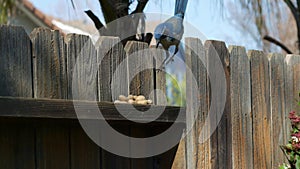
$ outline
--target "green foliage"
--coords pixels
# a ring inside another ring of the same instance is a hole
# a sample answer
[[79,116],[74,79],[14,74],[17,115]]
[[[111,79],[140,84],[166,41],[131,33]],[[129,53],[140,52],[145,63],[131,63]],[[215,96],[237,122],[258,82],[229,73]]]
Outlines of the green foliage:
[[[290,138],[288,144],[281,146],[280,147],[284,153],[290,165],[284,164],[280,166],[279,165],[279,169],[300,169],[300,116],[297,115],[295,111],[291,111],[289,114],[289,120],[290,118],[292,128],[290,134]],[[300,101],[297,101],[298,106],[300,103]],[[299,96],[300,98],[300,94],[299,92]]]
[[181,106],[185,106],[186,104],[186,83],[185,76],[183,80],[181,80],[181,81],[168,74],[166,76],[167,90],[168,99],[167,97],[168,102],[168,105]]
[[15,4],[15,0],[0,0],[0,24],[1,24],[7,23],[7,19],[9,15],[10,16],[12,12],[13,8]]

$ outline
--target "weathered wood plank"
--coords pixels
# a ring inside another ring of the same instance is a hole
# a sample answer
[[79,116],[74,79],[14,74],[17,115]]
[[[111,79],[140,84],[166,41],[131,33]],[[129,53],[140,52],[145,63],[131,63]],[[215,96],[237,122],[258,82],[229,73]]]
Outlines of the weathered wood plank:
[[150,65],[151,68],[153,67],[153,57],[151,56],[146,43],[130,41],[129,43],[128,41],[125,47],[125,50],[127,54],[128,64],[129,80],[130,86],[129,88],[130,94],[139,95],[143,95],[147,98],[154,100],[154,93],[152,92],[154,88],[153,71],[153,69],[145,69],[146,68]]
[[[154,86],[153,57],[150,52],[146,43],[130,41],[126,43],[125,49],[127,56],[128,61],[129,87],[130,94],[139,95],[143,95],[147,98],[154,100],[155,95],[154,94]],[[153,168],[153,158],[142,158],[138,159],[131,159],[131,168],[134,169],[143,168],[147,165],[147,168]],[[131,127],[130,131],[132,135],[136,135],[140,137],[146,136],[148,133],[143,133],[143,129],[138,129]],[[143,147],[143,151],[147,151],[147,147]],[[129,146],[135,146],[130,143]],[[151,69],[146,69],[149,68]]]
[[290,121],[288,117],[289,115],[288,113],[294,110],[298,110],[297,102],[294,100],[299,98],[300,86],[300,56],[298,55],[287,55],[285,59],[285,67],[286,65],[285,72],[285,109],[286,133],[285,137],[287,141],[289,138],[291,126]]
[[230,91],[231,99],[231,104],[232,142],[232,169],[238,169],[242,168],[245,169],[253,169],[253,157],[252,126],[251,103],[251,95],[250,72],[250,62],[244,47],[236,46],[229,46],[230,56],[230,71],[231,87]]
[[41,124],[43,125],[37,127],[36,146],[37,166],[42,169],[53,168],[57,168],[68,169],[70,168],[70,164],[69,143],[69,127],[67,126],[61,125],[57,125],[55,126],[51,124]]
[[[67,81],[65,55],[65,46],[63,38],[59,32],[43,28],[37,28],[30,35],[32,41],[33,53],[33,59],[34,91],[34,98],[42,98],[65,99],[67,98]],[[37,156],[36,160],[37,168],[43,169],[44,168],[55,168],[70,169],[69,139],[69,128],[60,126],[54,127],[44,124],[36,129],[36,150]]]
[[[61,99],[30,99],[26,98],[4,97],[0,97],[0,117],[12,117],[35,118],[41,118],[64,119],[77,119],[76,113],[74,109],[74,105],[82,105],[81,110],[86,112],[86,116],[81,116],[80,119],[95,119],[97,116],[98,110],[100,110],[105,120],[112,121],[126,121],[127,119],[119,114],[118,110],[113,103],[109,102],[97,102],[97,108],[94,108],[95,102],[85,101],[59,100]],[[185,112],[185,108],[178,107],[172,106],[167,106],[161,116],[154,121],[157,122],[164,122],[171,123],[175,121],[178,116],[178,123],[185,123],[185,116],[181,115],[179,117],[179,111]],[[132,119],[142,121],[146,121],[150,118],[152,119],[156,117],[154,112],[159,111],[163,108],[159,106],[151,105],[151,111],[148,111],[143,114],[139,113]],[[149,109],[149,104],[148,106],[142,105],[129,105],[126,104],[122,105],[118,105],[118,107],[126,112],[133,114],[136,111],[145,111]]]
[[[32,79],[32,69],[31,46],[30,40],[23,28],[15,26],[0,25],[0,96],[27,97],[32,97],[33,95],[32,86],[33,88]],[[10,126],[1,123],[0,128],[0,168],[18,168],[23,169],[36,168],[35,164],[34,135],[34,129],[31,127],[19,125]]]
[[1,123],[0,126],[0,154],[1,158],[0,163],[0,168],[5,168],[10,169],[15,168],[26,169],[35,168],[35,149],[34,132],[34,128],[30,126],[19,125],[17,124],[13,125],[9,125],[5,123]]
[[119,38],[115,37],[104,37],[100,37],[100,38],[96,44],[97,52],[97,62],[99,67],[98,78],[98,85],[99,101],[112,101],[117,100],[119,95],[123,95],[127,96],[129,94],[128,79],[127,62],[125,52]]
[[[208,111],[207,83],[207,74],[205,65],[207,61],[205,50],[200,39],[192,38],[186,38],[186,54],[187,76],[187,93],[186,91],[187,99],[187,108],[190,109],[187,114],[187,128],[192,128],[190,135],[187,135],[187,168],[210,168],[210,140],[204,140],[209,133],[209,127],[204,128],[205,120],[207,119]],[[197,84],[193,84],[193,77],[196,83]],[[189,68],[191,72],[188,71],[188,67]]]
[[263,52],[257,51],[249,51],[248,56],[250,57],[251,69],[251,78],[252,102],[253,124],[253,153],[254,158],[253,160],[254,168],[271,168],[271,162],[272,157],[271,155],[272,151],[271,144],[271,121],[270,98],[270,83],[269,68],[268,59]]
[[79,127],[72,127],[70,133],[70,147],[71,165],[70,169],[84,169],[82,168],[91,169],[99,169],[100,167],[100,148],[89,138],[81,127],[82,126],[77,126]]
[[175,156],[174,161],[172,165],[172,169],[186,169],[187,166],[186,161],[186,142],[185,140],[187,139],[182,139],[178,146],[178,148]]
[[[96,50],[92,43],[91,39],[88,36],[72,34],[68,34],[66,38],[67,56],[67,65],[68,87],[68,99],[85,100],[97,101],[97,84],[96,82],[97,78]],[[100,148],[89,138],[81,127],[75,127],[70,129],[70,145],[71,169],[94,168],[100,168]]]
[[[130,164],[131,159],[126,157],[118,156],[120,155],[113,154],[113,152],[105,151],[107,150],[102,149],[101,154],[101,165],[103,169],[107,168],[116,169],[131,168],[131,162]],[[130,136],[130,126],[122,124],[118,124],[112,126],[116,131],[123,134],[127,136]],[[127,145],[128,145],[129,148],[129,141],[125,143],[123,141],[122,146]],[[103,132],[105,132],[104,130]]]
[[20,27],[15,26],[11,26],[1,25],[0,28],[0,60],[1,58],[0,67],[0,95],[3,96],[29,97],[32,97],[32,69],[31,46],[31,42],[24,29]]
[[91,40],[88,36],[73,34],[68,34],[66,38],[67,58],[67,66],[68,88],[68,99],[82,100],[86,100],[97,101],[97,67],[96,50]]
[[59,99],[57,98],[63,99],[67,98],[67,85],[66,66],[64,50],[64,43],[63,38],[58,31],[51,31],[50,29],[42,28],[36,28],[30,35],[32,42],[33,65],[34,83],[34,98],[50,98]]
[[[208,86],[210,93],[209,98],[210,102],[215,101],[215,103],[209,103],[211,104],[209,108],[211,117],[210,126],[211,133],[215,132],[211,137],[211,152],[212,168],[232,168],[231,165],[231,121],[230,112],[231,114],[230,105],[230,84],[229,55],[228,51],[224,42],[216,41],[206,41],[204,46],[208,50],[207,57],[207,68],[210,82]],[[216,130],[214,126],[218,126]]]
[[287,143],[286,134],[287,129],[286,128],[286,123],[285,118],[286,114],[285,109],[285,70],[284,55],[280,54],[271,54],[269,55],[270,59],[269,63],[270,73],[270,82],[271,88],[270,93],[272,117],[272,127],[271,131],[272,145],[272,168],[276,168],[286,160],[284,154],[281,150],[279,145],[284,145]]
[[157,105],[167,105],[166,90],[166,72],[162,70],[158,70],[160,67],[164,59],[165,55],[165,49],[164,51],[161,47],[157,48],[155,47],[157,46],[150,46],[150,52],[154,57],[154,68],[156,69],[154,73],[155,77],[154,79],[155,91],[155,98],[154,103]]

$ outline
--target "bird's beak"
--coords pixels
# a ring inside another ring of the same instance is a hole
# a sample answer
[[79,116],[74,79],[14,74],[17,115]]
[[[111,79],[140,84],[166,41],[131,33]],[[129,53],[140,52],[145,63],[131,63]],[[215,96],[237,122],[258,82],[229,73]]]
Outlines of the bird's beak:
[[156,47],[157,49],[160,43],[160,41],[158,41],[156,45]]

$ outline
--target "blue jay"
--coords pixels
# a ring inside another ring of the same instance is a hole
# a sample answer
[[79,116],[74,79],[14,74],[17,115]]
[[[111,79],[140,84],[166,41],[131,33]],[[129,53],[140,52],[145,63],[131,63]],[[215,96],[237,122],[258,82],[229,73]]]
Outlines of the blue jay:
[[176,53],[178,52],[180,41],[183,35],[184,31],[183,21],[186,8],[188,0],[176,0],[174,16],[170,18],[164,22],[160,24],[155,28],[154,35],[155,38],[157,43],[156,48],[161,44],[165,50],[168,50],[170,46],[176,45],[175,46],[175,51],[171,58],[169,60],[169,56],[167,52],[167,58],[163,61],[161,68],[163,66],[171,60],[172,60]]

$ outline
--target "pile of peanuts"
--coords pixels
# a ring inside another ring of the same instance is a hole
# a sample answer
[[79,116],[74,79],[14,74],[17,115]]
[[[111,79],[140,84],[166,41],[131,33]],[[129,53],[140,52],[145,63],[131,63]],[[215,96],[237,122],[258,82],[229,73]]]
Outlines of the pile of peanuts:
[[154,102],[151,100],[146,100],[145,96],[141,95],[138,96],[134,95],[128,95],[128,97],[124,96],[125,95],[120,95],[118,100],[115,100],[114,103],[119,104],[117,103],[130,104],[139,104],[144,105],[151,104]]

